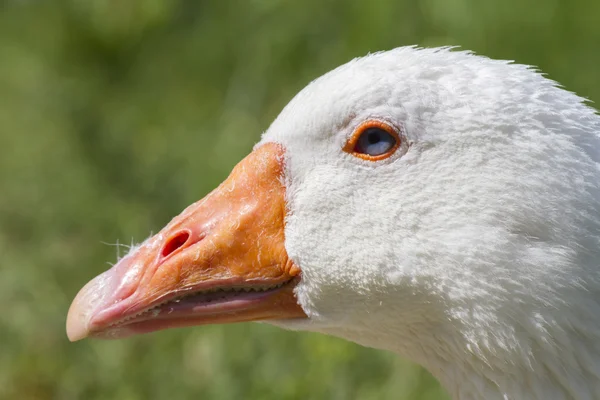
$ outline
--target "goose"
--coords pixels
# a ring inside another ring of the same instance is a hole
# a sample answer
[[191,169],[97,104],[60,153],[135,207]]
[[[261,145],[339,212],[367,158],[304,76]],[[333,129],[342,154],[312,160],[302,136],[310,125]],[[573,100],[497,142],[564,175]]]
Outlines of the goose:
[[67,313],[67,334],[72,342],[86,337],[117,338],[176,327],[260,320],[287,329],[319,332],[401,355],[427,368],[455,399],[600,399],[600,117],[582,98],[563,89],[533,68],[449,48],[421,48],[413,46],[375,53],[351,61],[313,81],[290,101],[253,149],[218,188],[183,211],[166,226],[80,290]]

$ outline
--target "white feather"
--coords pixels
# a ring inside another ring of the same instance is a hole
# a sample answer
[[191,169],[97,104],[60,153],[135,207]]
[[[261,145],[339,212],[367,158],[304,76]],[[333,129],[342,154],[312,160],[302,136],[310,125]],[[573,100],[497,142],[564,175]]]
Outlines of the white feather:
[[[310,319],[303,321],[278,321],[284,327],[329,333],[369,346],[393,351],[426,366],[457,399],[600,399],[600,154],[600,117],[577,96],[562,89],[530,67],[449,50],[406,47],[353,60],[311,83],[288,104],[260,141],[285,145],[288,212],[286,223],[286,249],[303,272],[296,296]],[[358,159],[341,150],[356,125],[369,118],[380,118],[402,130],[404,145],[391,159],[375,163]]]

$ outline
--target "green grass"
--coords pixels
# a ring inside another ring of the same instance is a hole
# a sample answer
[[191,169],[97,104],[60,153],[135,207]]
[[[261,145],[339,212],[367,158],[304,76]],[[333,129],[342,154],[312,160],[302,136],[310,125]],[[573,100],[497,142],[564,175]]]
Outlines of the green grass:
[[445,399],[442,389],[426,372],[399,357],[320,335],[286,332],[261,324],[202,327],[163,332],[116,342],[86,341],[69,344],[63,327],[69,303],[81,286],[116,259],[114,247],[102,243],[139,241],[157,230],[184,207],[210,191],[249,150],[286,102],[309,81],[355,56],[403,45],[459,45],[488,56],[537,65],[571,90],[591,99],[600,99],[600,2],[593,0],[538,0],[304,1],[249,0],[229,1],[138,0],[124,1],[6,1],[0,1],[0,395],[1,399]]

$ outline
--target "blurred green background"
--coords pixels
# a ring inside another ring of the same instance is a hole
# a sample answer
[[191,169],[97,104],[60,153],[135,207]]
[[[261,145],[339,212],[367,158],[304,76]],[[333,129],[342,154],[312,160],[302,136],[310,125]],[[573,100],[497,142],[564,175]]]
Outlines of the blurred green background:
[[600,2],[596,0],[511,0],[329,1],[319,0],[285,1],[268,0],[218,1],[117,0],[0,1],[0,399],[446,399],[443,390],[426,372],[396,356],[316,334],[287,332],[257,323],[167,331],[120,341],[106,342],[90,340],[69,344],[63,329],[69,302],[84,283],[114,262],[119,248],[104,243],[139,241],[160,228],[188,204],[200,198],[220,182],[252,146],[286,102],[309,81],[355,56],[403,45],[458,45],[485,55],[536,65],[570,89],[589,99],[600,99]]

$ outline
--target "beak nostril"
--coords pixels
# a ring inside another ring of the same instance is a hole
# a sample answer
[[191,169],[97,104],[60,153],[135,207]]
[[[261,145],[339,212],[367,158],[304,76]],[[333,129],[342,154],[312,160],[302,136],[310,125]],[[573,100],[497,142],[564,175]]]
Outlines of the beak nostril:
[[163,258],[168,256],[178,249],[185,245],[190,237],[190,233],[186,231],[182,231],[177,234],[169,239],[166,243],[162,250],[161,254]]

